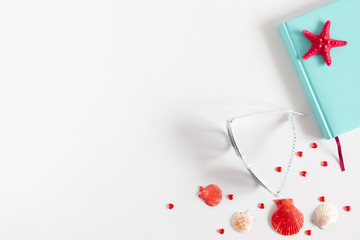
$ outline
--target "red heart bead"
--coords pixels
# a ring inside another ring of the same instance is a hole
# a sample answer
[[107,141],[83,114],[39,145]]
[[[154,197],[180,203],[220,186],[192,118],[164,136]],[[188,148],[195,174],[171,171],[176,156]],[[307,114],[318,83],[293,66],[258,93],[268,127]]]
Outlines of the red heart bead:
[[305,171],[301,171],[300,174],[301,176],[306,177],[307,172]]
[[322,196],[320,198],[319,196],[319,201],[324,202],[325,202],[325,198],[326,197]]
[[328,162],[326,161],[324,161],[320,164],[324,167],[327,167],[328,166]]
[[319,146],[315,143],[312,143],[311,146],[311,148],[315,148],[314,149],[318,147]]
[[261,203],[257,206],[261,209],[264,209],[265,207],[264,203]]
[[349,212],[351,210],[351,206],[346,206],[345,205],[344,210]]
[[218,231],[220,234],[224,234],[224,229],[218,229]]
[[296,153],[298,157],[302,157],[303,156],[303,152],[301,151],[299,151]]
[[277,167],[274,169],[278,172],[281,172],[282,171],[282,167]]
[[312,230],[307,230],[306,229],[305,234],[310,236],[312,232],[310,231]]
[[168,206],[169,209],[173,209],[174,207],[175,206],[171,203],[169,203]]
[[228,198],[229,200],[233,200],[233,194],[228,194]]

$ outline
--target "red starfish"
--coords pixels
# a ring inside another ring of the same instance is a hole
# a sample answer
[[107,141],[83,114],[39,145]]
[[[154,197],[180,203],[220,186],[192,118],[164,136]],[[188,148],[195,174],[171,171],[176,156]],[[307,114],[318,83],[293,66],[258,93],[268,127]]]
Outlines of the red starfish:
[[331,59],[330,52],[331,48],[335,47],[339,47],[347,45],[347,41],[342,41],[331,39],[329,34],[331,22],[327,21],[324,26],[322,32],[318,35],[316,35],[306,30],[303,30],[303,34],[311,41],[312,45],[308,52],[304,55],[302,59],[306,60],[315,55],[320,53],[324,59],[327,65],[330,66],[331,64]]

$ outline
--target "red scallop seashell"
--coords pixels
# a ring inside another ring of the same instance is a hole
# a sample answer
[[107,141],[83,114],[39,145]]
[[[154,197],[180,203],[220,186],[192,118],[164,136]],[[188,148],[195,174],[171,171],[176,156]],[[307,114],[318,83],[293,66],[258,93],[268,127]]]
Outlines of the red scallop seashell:
[[234,197],[233,194],[228,194],[228,198],[229,200],[233,200]]
[[220,234],[224,234],[225,230],[224,232],[224,229],[218,229],[218,231]]
[[281,199],[277,200],[274,200],[275,203],[277,207],[277,209],[272,215],[271,221],[272,225],[276,232],[277,232],[282,235],[287,236],[293,235],[298,233],[301,229],[303,227],[304,221],[304,217],[302,213],[295,207],[293,203],[293,199]]
[[173,209],[174,208],[174,204],[170,203],[169,202],[168,207],[169,209]]
[[303,152],[301,151],[299,151],[296,153],[298,157],[302,157],[303,156]]
[[221,202],[222,198],[222,193],[221,189],[217,186],[213,184],[209,185],[205,188],[204,189],[201,185],[199,191],[199,197],[202,198],[207,205],[212,207],[216,206]]
[[322,196],[320,198],[319,196],[319,201],[324,202],[325,202],[325,198],[326,197]]

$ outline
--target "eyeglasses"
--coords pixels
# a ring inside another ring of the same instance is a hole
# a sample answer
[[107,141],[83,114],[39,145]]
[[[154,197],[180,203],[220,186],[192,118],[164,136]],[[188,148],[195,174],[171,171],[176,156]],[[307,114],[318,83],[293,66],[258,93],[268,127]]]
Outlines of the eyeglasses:
[[[250,113],[231,118],[226,123],[228,134],[231,144],[234,149],[236,153],[242,161],[244,165],[247,170],[257,183],[263,187],[269,192],[276,197],[279,196],[283,189],[288,176],[294,155],[295,151],[296,143],[296,131],[293,116],[306,116],[303,113],[292,110],[269,110],[267,111],[262,111]],[[293,134],[292,143],[292,147],[291,154],[289,158],[285,174],[278,190],[275,191],[267,186],[257,175],[252,169],[250,164],[247,161],[244,153],[240,149],[237,144],[235,140],[233,132],[232,127],[233,122],[237,120],[237,119],[251,117],[258,115],[262,115],[263,114],[284,114],[288,115],[288,121],[290,122],[292,129],[292,136]]]

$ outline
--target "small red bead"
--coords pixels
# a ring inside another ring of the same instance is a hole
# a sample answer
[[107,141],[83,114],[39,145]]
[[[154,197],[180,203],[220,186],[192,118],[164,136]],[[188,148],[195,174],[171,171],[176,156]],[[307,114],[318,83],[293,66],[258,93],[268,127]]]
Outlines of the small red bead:
[[302,157],[303,156],[303,152],[301,151],[299,151],[296,153],[298,157]]
[[318,200],[322,202],[325,202],[325,198],[326,197],[322,196],[321,197],[320,196]]
[[306,235],[310,236],[312,232],[310,231],[312,230],[306,230],[305,233]]
[[233,200],[233,194],[228,194],[228,198],[229,200]]
[[173,209],[174,207],[175,206],[171,203],[169,203],[168,206],[169,209]]
[[281,172],[282,171],[282,167],[277,167],[274,169],[278,172]]
[[317,143],[312,143],[311,146],[311,148],[315,148],[314,149],[318,147]]
[[307,172],[305,171],[301,171],[300,174],[301,176],[306,177]]
[[265,207],[264,203],[260,203],[259,205],[258,203],[258,207],[261,209],[264,209]]
[[346,206],[345,205],[344,210],[349,212],[351,210],[351,206]]
[[326,167],[328,166],[328,162],[327,161],[323,161],[321,164],[321,166]]
[[218,229],[218,231],[220,234],[224,234],[224,229]]

